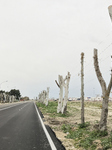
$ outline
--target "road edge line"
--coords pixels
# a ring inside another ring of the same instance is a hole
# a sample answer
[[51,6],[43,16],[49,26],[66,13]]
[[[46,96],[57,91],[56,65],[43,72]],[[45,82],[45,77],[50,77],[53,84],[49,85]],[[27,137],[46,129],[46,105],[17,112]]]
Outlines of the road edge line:
[[39,113],[35,103],[34,104],[35,108],[38,115],[41,123],[44,131],[46,135],[47,138],[52,150],[57,150],[57,149],[52,140],[45,126]]

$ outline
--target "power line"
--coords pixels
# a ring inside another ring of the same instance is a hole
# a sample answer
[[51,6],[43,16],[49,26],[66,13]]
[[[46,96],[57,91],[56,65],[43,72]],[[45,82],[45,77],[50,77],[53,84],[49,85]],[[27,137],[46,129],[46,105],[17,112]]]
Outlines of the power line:
[[112,43],[106,47],[99,55],[99,56],[105,51],[112,45]]
[[[108,33],[105,37],[106,40],[107,38],[112,32],[111,30],[109,33],[109,35]],[[97,46],[101,45],[105,40],[101,40],[103,41],[99,42]]]
[[[99,56],[103,53],[110,47],[112,46],[112,43],[110,43],[99,55]],[[95,80],[94,78],[90,80],[85,83],[85,86],[89,83]],[[107,56],[107,57],[100,61],[100,62],[104,62],[106,59],[110,57],[111,56]],[[90,65],[93,60],[91,60],[85,67],[85,68],[89,66],[90,66]],[[103,41],[99,42],[97,46],[101,45],[105,40],[101,40]],[[107,38],[111,33],[112,31],[108,34],[107,35],[105,38],[106,40]],[[94,68],[90,68],[88,72],[92,71]],[[80,67],[79,66],[79,65],[76,65],[75,69]],[[81,85],[79,85],[75,87],[75,89],[79,87]],[[106,71],[104,74],[109,72],[110,71]],[[74,76],[79,74],[78,73],[76,74],[72,77],[76,77]],[[75,78],[76,79],[79,77]],[[86,73],[87,73],[87,72],[86,71]]]

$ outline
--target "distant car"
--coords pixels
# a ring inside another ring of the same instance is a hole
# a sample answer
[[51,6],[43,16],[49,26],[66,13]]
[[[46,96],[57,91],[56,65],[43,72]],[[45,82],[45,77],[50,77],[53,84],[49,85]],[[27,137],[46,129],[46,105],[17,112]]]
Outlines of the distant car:
[[72,99],[68,99],[68,101],[72,101]]

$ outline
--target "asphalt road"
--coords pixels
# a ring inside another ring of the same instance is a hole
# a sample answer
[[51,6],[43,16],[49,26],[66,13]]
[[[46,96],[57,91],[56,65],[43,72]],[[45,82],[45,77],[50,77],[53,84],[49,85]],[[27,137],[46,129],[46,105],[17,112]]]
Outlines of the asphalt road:
[[54,134],[49,127],[45,127],[42,123],[42,120],[40,116],[37,111],[39,111],[38,110],[33,102],[28,102],[26,103],[22,102],[24,103],[10,104],[6,104],[0,105],[0,150],[57,150],[64,150],[64,148],[61,143],[57,140]]

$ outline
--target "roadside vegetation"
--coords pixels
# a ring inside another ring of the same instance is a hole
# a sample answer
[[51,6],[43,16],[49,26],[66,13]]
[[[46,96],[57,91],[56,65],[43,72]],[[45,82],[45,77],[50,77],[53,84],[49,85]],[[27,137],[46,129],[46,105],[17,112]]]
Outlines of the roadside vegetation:
[[74,139],[74,145],[77,149],[82,148],[86,150],[94,150],[99,147],[99,149],[106,150],[112,148],[112,133],[110,133],[110,136],[107,131],[103,131],[95,130],[96,129],[92,130],[91,127],[91,126],[90,122],[87,122],[83,124],[79,124],[74,126],[69,124],[67,125],[63,124],[62,127],[63,132],[67,133],[69,134],[65,137],[68,138]]
[[[102,107],[101,102],[85,102],[85,122],[84,124],[80,124],[81,120],[80,107],[80,102],[68,102],[67,106],[67,110],[66,114],[57,113],[57,108],[58,102],[56,101],[50,101],[48,106],[46,107],[44,104],[40,103],[37,102],[37,105],[45,117],[45,122],[47,121],[50,123],[49,124],[54,131],[55,132],[59,131],[65,134],[64,137],[65,139],[66,137],[66,141],[72,139],[72,143],[73,145],[71,149],[68,145],[66,148],[65,140],[61,138],[62,139],[60,139],[67,150],[73,150],[73,147],[78,150],[108,150],[112,149],[112,133],[111,131],[112,119],[111,115],[109,115],[108,120],[108,127],[107,131],[102,131],[98,130],[98,124],[100,119],[100,115],[101,107]],[[110,112],[112,108],[112,103],[110,101],[109,106]],[[56,125],[55,126],[54,120],[59,121]]]
[[66,114],[57,113],[57,108],[58,102],[56,101],[53,101],[49,102],[49,104],[46,108],[45,104],[41,103],[37,103],[37,105],[44,115],[47,113],[48,115],[49,113],[49,116],[54,118],[57,117],[66,117],[70,116],[70,112],[69,114],[67,110]]

